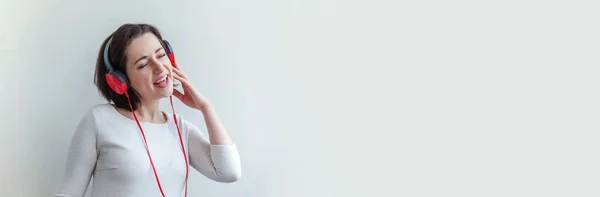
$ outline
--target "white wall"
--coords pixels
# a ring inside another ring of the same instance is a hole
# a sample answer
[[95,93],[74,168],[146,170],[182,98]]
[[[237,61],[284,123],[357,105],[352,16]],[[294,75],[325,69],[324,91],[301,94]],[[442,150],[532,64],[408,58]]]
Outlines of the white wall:
[[[4,1],[0,5],[1,124],[0,129],[0,190],[3,196],[51,196],[57,188],[63,172],[68,143],[79,119],[91,106],[102,102],[92,82],[95,59],[102,40],[122,23],[145,22],[157,25],[174,46],[178,60],[199,90],[213,102],[240,149],[243,161],[243,177],[238,183],[224,184],[212,182],[197,173],[192,174],[190,196],[294,197],[299,196],[597,196],[600,173],[598,166],[600,103],[598,68],[600,50],[597,5],[583,1],[500,1],[496,3],[431,1],[416,3],[320,0],[288,1],[263,0],[241,1]],[[176,102],[176,110],[204,128],[200,114]]]

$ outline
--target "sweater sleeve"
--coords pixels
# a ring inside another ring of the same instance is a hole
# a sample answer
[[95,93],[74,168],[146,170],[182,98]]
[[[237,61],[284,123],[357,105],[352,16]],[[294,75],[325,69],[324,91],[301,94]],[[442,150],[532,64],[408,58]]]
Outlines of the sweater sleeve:
[[235,144],[225,145],[212,145],[205,135],[203,135],[197,126],[183,119],[185,126],[188,130],[189,154],[189,161],[191,166],[205,176],[215,181],[220,182],[229,183],[237,181],[241,176],[241,166],[239,153]]
[[65,171],[62,178],[63,178],[58,191],[53,197],[83,197],[85,194],[95,168],[97,158],[96,139],[97,134],[96,123],[93,110],[89,110],[80,121],[72,137],[68,151]]

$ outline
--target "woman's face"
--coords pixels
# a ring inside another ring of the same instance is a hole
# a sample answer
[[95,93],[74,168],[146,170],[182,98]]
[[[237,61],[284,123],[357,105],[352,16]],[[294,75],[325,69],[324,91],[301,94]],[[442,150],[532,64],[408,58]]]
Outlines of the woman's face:
[[155,35],[151,33],[146,33],[134,39],[126,48],[126,57],[127,75],[129,78],[132,88],[136,90],[142,100],[150,101],[151,100],[157,100],[172,95],[173,89],[172,69],[171,64],[165,50]]

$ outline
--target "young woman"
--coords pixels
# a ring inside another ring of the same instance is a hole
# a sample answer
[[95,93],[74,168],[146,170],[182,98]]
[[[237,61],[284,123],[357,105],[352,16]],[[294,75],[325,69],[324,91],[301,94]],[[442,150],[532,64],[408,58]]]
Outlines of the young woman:
[[[178,197],[187,196],[187,182],[190,166],[210,179],[221,182],[235,182],[241,177],[240,157],[235,144],[226,131],[210,102],[197,91],[170,54],[170,47],[155,27],[147,24],[123,24],[103,42],[98,56],[95,74],[95,82],[100,93],[110,102],[93,106],[82,118],[75,132],[69,148],[64,177],[59,190],[54,197],[83,197],[93,176],[92,197],[150,197],[159,196]],[[170,98],[173,102],[172,95],[188,106],[202,113],[208,130],[208,138],[204,136],[196,125],[177,115],[159,110],[159,101],[164,98]],[[173,88],[173,79],[181,82],[183,93]]]

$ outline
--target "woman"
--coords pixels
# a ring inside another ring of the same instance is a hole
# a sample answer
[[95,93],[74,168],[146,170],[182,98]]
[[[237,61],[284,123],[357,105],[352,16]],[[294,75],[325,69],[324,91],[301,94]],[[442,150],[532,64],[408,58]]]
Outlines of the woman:
[[[125,24],[120,27],[104,41],[98,56],[95,74],[95,82],[100,92],[110,103],[96,105],[84,115],[75,131],[69,150],[63,182],[55,197],[83,197],[92,176],[93,178],[92,197],[120,197],[187,196],[187,180],[190,166],[210,179],[221,182],[235,182],[241,177],[240,158],[235,144],[227,133],[210,102],[199,93],[173,59],[169,58],[169,47],[155,27],[145,24]],[[202,112],[208,131],[208,140],[195,125],[179,116],[159,110],[159,100],[168,97],[172,99],[172,94],[186,105]],[[123,73],[124,89],[109,87],[109,82],[118,83],[115,72]],[[183,89],[183,93],[173,88],[173,79],[180,81]]]

